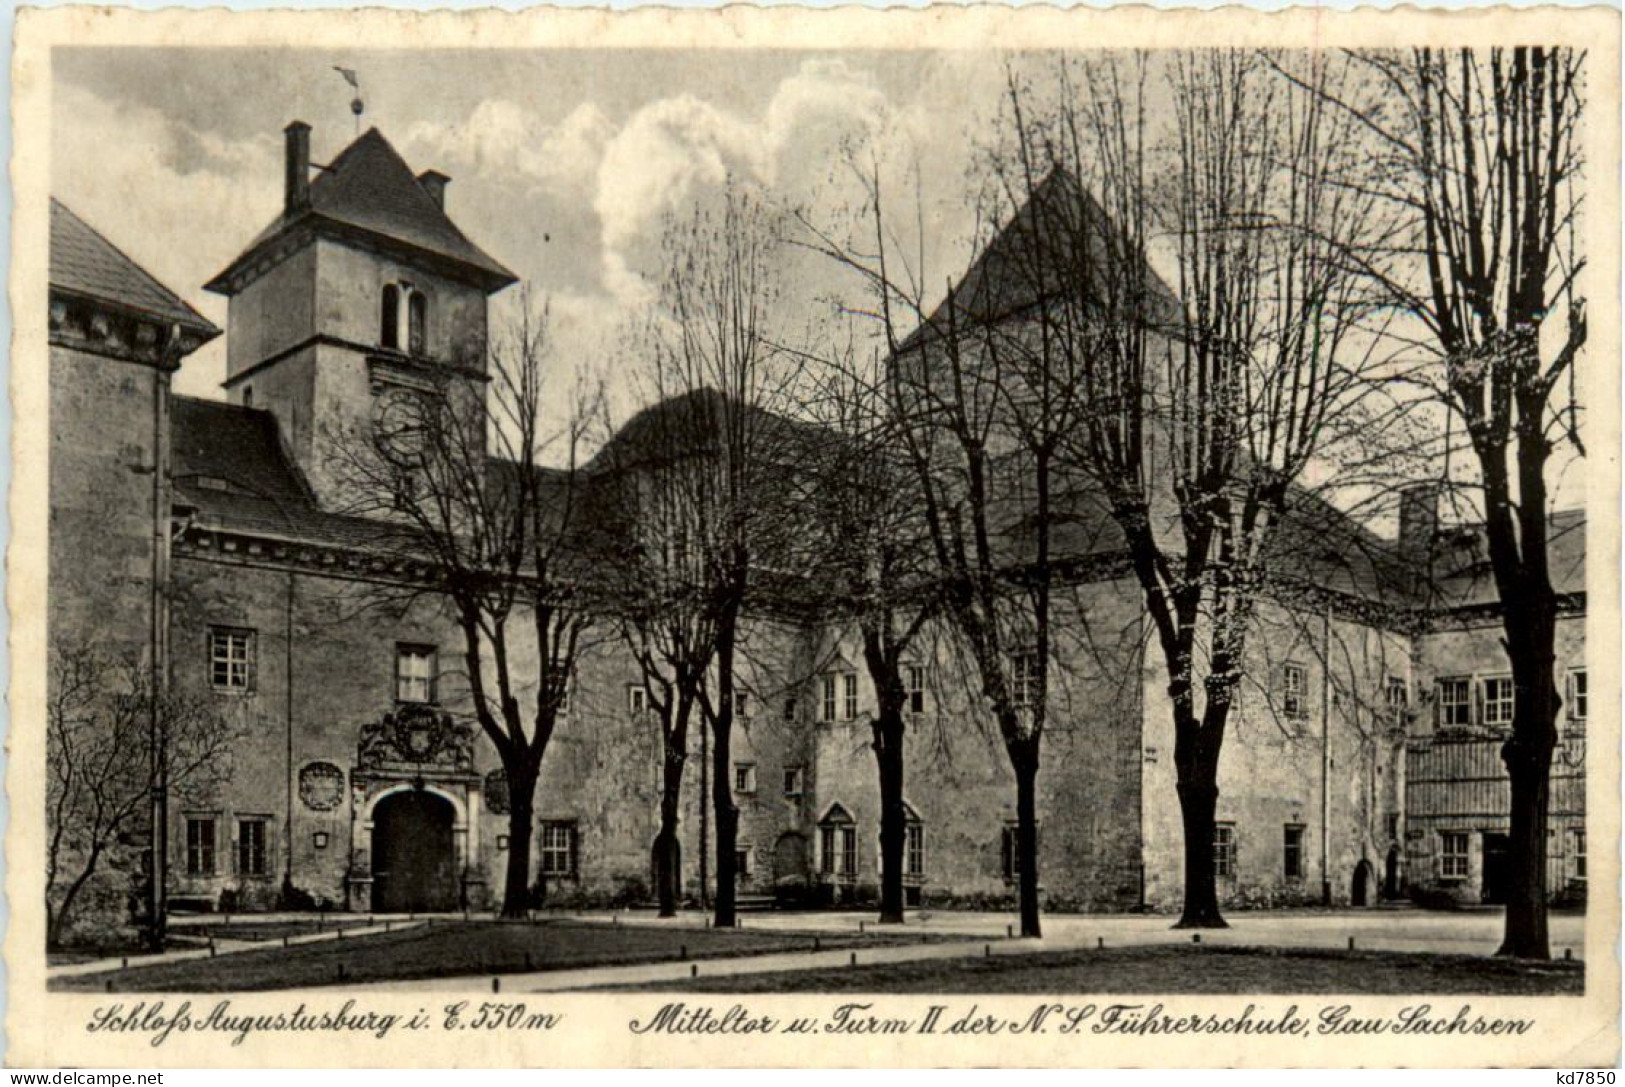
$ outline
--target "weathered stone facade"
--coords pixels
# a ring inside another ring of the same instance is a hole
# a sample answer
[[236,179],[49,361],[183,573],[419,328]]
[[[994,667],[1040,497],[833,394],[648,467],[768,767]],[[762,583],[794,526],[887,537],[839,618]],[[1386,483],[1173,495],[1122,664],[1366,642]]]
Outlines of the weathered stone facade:
[[[414,577],[367,551],[368,525],[345,517],[319,451],[322,430],[366,425],[381,388],[424,367],[460,365],[462,344],[484,343],[487,294],[512,280],[484,254],[440,246],[443,186],[422,186],[374,131],[343,155],[212,287],[231,295],[229,406],[170,397],[163,367],[130,365],[66,343],[52,346],[52,627],[63,632],[95,628],[150,653],[153,600],[167,608],[161,649],[175,688],[211,696],[241,735],[228,785],[171,812],[168,856],[172,899],[203,908],[323,905],[343,909],[486,907],[500,891],[508,826],[501,764],[469,715],[460,630],[432,594],[388,602],[379,589]],[[1469,898],[1484,894],[1480,842],[1462,875],[1441,878],[1440,832],[1492,833],[1505,822],[1505,780],[1495,774],[1493,737],[1451,738],[1425,712],[1439,677],[1501,671],[1493,619],[1418,622],[1418,605],[1353,587],[1262,605],[1220,766],[1221,900],[1237,907],[1374,901],[1415,885]],[[1181,898],[1182,845],[1166,679],[1132,575],[1109,565],[1064,587],[1039,784],[1042,895],[1051,910],[1177,909]],[[827,903],[868,902],[879,882],[879,793],[870,733],[873,694],[853,631],[752,615],[743,636],[743,704],[733,740],[744,893]],[[660,731],[637,701],[640,672],[606,623],[577,667],[569,708],[545,758],[537,794],[533,868],[551,903],[648,901],[660,789]],[[1014,779],[1002,744],[946,631],[928,628],[917,639],[918,706],[910,713],[904,788],[912,819],[905,881],[916,904],[1003,906],[1013,902]],[[421,187],[417,219],[390,235],[309,217],[345,160]],[[692,730],[680,829],[684,893],[699,899],[710,817],[703,729]],[[1571,759],[1584,730],[1571,728],[1554,794],[1554,891],[1584,880],[1560,840],[1583,830],[1583,773]],[[401,283],[428,298],[426,324],[390,345],[383,291]],[[152,468],[173,455],[160,524],[155,534]],[[1564,622],[1560,657],[1583,668],[1579,618]],[[521,644],[515,671],[535,655]]]

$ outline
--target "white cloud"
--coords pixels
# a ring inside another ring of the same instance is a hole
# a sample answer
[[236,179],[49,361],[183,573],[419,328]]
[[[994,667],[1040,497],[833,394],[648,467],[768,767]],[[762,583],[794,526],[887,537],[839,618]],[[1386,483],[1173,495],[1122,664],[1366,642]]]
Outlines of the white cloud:
[[[52,193],[139,264],[220,327],[225,328],[226,299],[203,292],[201,285],[231,262],[249,238],[276,215],[281,198],[280,140],[275,134],[234,141],[199,132],[152,109],[106,101],[88,90],[58,83],[52,108],[67,121],[53,127]],[[224,336],[186,360],[176,382],[179,392],[216,397],[225,373]]]
[[507,98],[483,99],[463,122],[454,126],[422,120],[407,130],[402,143],[409,159],[452,173],[460,169],[484,177],[505,177],[535,183],[553,195],[579,197],[588,193],[612,130],[611,121],[593,103],[581,103],[556,125],[544,125],[533,111]]

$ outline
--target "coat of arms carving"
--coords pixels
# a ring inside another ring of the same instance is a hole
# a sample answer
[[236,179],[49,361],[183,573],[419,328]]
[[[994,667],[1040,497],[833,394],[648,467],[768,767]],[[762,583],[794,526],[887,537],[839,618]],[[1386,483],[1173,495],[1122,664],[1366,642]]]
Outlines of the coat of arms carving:
[[457,721],[451,714],[428,705],[406,704],[361,728],[358,746],[358,767],[365,770],[410,768],[414,769],[433,768],[463,772],[471,772],[473,759],[473,733],[471,727]]

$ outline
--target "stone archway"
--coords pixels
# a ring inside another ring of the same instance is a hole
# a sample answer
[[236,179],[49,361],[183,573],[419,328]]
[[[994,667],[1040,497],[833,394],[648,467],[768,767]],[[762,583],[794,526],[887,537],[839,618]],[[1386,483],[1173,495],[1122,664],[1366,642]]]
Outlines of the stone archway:
[[371,863],[372,873],[372,909],[378,912],[444,912],[457,908],[460,892],[457,853],[455,842],[456,808],[447,798],[425,790],[412,789],[391,792],[376,803],[372,813]]
[[1364,907],[1371,904],[1370,900],[1375,882],[1375,873],[1372,865],[1366,860],[1361,860],[1356,866],[1353,876],[1351,891],[1351,905],[1357,907]]

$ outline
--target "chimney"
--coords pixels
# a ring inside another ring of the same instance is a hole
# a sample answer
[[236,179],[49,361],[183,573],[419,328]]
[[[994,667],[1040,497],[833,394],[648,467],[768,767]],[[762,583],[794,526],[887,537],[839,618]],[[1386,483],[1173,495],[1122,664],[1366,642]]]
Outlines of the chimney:
[[1437,482],[1424,482],[1406,486],[1400,490],[1399,527],[1399,543],[1402,551],[1408,555],[1426,557],[1431,550],[1440,527],[1440,519],[1443,485]]
[[285,192],[285,211],[291,215],[309,207],[310,125],[296,119],[285,127],[286,163]]
[[418,182],[439,207],[443,210],[445,205],[445,189],[451,179],[447,176],[435,170],[427,170],[418,176]]

